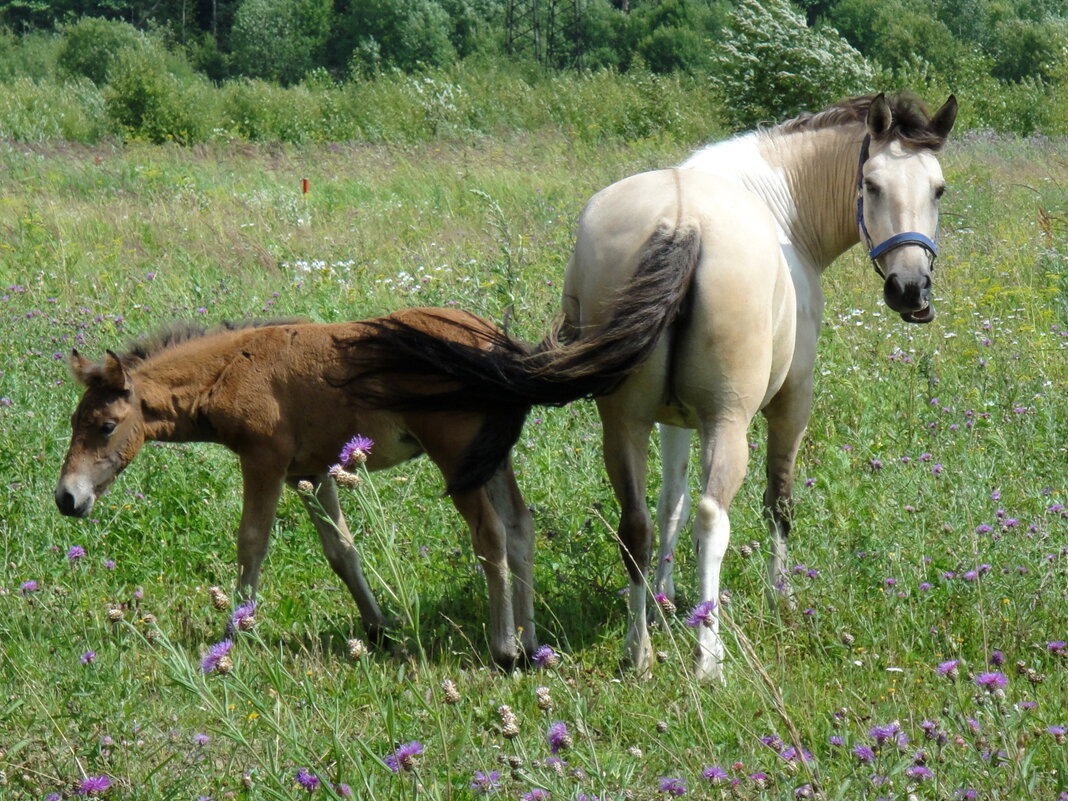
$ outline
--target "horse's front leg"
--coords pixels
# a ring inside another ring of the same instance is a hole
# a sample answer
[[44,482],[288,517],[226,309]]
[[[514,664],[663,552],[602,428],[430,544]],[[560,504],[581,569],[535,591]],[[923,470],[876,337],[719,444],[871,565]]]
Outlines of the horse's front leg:
[[663,481],[657,504],[656,514],[660,540],[660,547],[654,582],[654,593],[664,595],[674,601],[673,561],[680,532],[687,522],[690,510],[690,498],[687,485],[687,471],[692,430],[662,424],[658,426],[660,435]]
[[769,531],[770,547],[767,567],[769,598],[773,604],[784,599],[788,606],[793,606],[787,560],[788,542],[792,526],[793,499],[792,495],[796,457],[807,426],[812,404],[812,376],[810,371],[796,383],[788,381],[764,410],[768,425],[767,466],[767,485],[764,497],[764,509]]
[[[379,643],[383,640],[384,630],[388,624],[370,589],[362,571],[358,553],[354,545],[353,538],[341,510],[335,481],[328,475],[324,474],[310,478],[313,488],[311,493],[299,492],[301,499],[317,531],[325,555],[332,569],[347,587],[359,610],[366,635],[372,642]],[[294,478],[289,480],[290,485],[295,488],[298,480]]]
[[284,471],[272,469],[265,461],[252,457],[242,457],[241,464],[243,483],[243,509],[237,535],[237,556],[238,568],[237,591],[242,599],[254,599],[258,586],[262,563],[268,548],[271,527],[273,523],[279,498],[284,484]]

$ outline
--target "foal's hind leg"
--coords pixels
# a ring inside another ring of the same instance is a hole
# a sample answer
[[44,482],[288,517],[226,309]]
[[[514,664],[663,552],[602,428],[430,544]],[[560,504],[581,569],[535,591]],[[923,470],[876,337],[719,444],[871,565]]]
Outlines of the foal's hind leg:
[[494,476],[486,486],[491,502],[505,525],[508,562],[511,574],[514,623],[519,635],[521,647],[527,656],[531,656],[537,648],[537,639],[534,622],[533,595],[533,565],[535,542],[532,516],[523,499],[509,460]]
[[629,579],[628,608],[628,628],[625,645],[626,657],[641,677],[651,674],[653,653],[647,624],[647,597],[649,588],[646,579],[652,549],[653,527],[645,496],[649,437],[652,429],[652,422],[628,420],[621,411],[624,405],[618,395],[598,401],[603,427],[604,459],[609,477],[621,508],[618,535],[620,550]]
[[470,492],[454,494],[452,498],[454,504],[470,527],[474,550],[486,577],[490,611],[490,647],[491,655],[497,664],[508,669],[514,666],[519,657],[513,608],[512,587],[507,540],[505,525],[496,510],[486,486]]
[[659,426],[663,480],[656,511],[660,540],[660,546],[654,584],[654,593],[666,595],[670,599],[675,599],[675,589],[673,579],[673,561],[679,535],[688,520],[690,509],[690,496],[687,484],[687,471],[692,430],[661,424]]
[[[381,642],[387,622],[374,597],[362,572],[359,556],[339,504],[336,484],[329,475],[319,475],[312,479],[313,493],[298,493],[318,533],[323,550],[331,567],[346,585],[355,601],[360,612],[366,635],[372,642]],[[297,480],[292,478],[288,483],[295,488]]]
[[768,559],[768,593],[772,603],[784,599],[792,606],[789,575],[786,563],[788,540],[791,531],[793,502],[792,493],[796,456],[807,425],[812,403],[812,379],[810,371],[803,380],[783,387],[763,412],[768,422],[767,485],[764,497],[764,505],[770,540],[770,551]]
[[699,599],[703,602],[712,601],[714,605],[704,624],[698,627],[698,641],[696,668],[698,678],[723,680],[724,647],[720,633],[720,587],[721,565],[729,543],[730,529],[728,514],[730,505],[744,478],[748,456],[746,437],[748,419],[717,420],[701,428],[703,487],[694,523],[694,536],[697,555]]

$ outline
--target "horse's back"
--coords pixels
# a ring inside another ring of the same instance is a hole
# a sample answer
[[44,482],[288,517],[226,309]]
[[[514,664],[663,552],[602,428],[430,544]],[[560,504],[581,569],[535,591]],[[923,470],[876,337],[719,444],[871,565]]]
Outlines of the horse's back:
[[666,169],[632,175],[597,193],[587,204],[580,218],[576,244],[564,284],[564,313],[571,325],[580,330],[602,323],[618,291],[636,269],[647,242],[658,229],[697,229],[701,249],[687,316],[677,329],[671,353],[668,341],[663,342],[633,378],[632,384],[646,394],[651,386],[662,386],[658,403],[672,397],[692,409],[719,395],[724,387],[746,394],[747,413],[766,403],[782,381],[792,355],[795,328],[794,289],[779,241],[779,228],[767,204],[739,183],[722,176],[686,169]]

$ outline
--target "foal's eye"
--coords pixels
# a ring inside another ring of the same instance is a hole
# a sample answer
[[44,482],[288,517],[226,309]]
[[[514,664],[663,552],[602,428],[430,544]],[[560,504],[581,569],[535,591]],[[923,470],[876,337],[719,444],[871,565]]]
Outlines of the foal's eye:
[[99,430],[102,435],[106,437],[111,435],[116,427],[116,423],[109,421],[100,424]]
[[943,185],[936,188],[934,192],[934,196],[936,200],[941,199],[945,193],[947,186]]
[[878,185],[869,180],[865,180],[864,185],[865,190],[869,195],[877,197],[881,194],[881,190]]

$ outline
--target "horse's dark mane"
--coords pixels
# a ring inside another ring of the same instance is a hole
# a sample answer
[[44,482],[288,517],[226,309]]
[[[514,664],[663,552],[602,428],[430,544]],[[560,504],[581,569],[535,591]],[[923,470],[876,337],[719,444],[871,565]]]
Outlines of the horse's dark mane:
[[[921,99],[908,91],[885,96],[892,112],[893,124],[884,138],[889,141],[896,140],[913,147],[934,150],[938,150],[945,144],[945,137],[931,128],[931,113]],[[878,95],[870,94],[844,100],[815,113],[807,112],[765,130],[767,135],[776,135],[818,130],[852,124],[864,125],[872,102]]]
[[153,332],[140,336],[128,342],[125,350],[119,357],[124,366],[130,367],[181,343],[238,330],[301,323],[307,320],[293,318],[281,319],[257,319],[238,321],[223,321],[217,325],[210,327],[187,321],[176,321],[162,327]]

